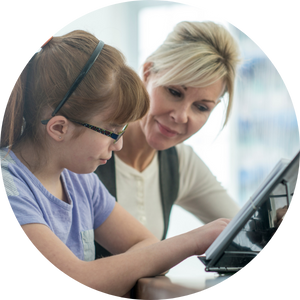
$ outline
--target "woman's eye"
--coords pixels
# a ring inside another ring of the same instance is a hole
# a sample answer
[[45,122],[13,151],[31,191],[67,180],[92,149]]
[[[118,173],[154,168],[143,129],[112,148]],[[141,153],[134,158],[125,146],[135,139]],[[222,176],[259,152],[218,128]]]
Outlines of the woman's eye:
[[171,88],[168,88],[169,92],[174,96],[176,97],[180,97],[181,95],[181,93]]
[[200,111],[201,111],[205,112],[209,110],[206,106],[200,105],[196,105],[197,109]]

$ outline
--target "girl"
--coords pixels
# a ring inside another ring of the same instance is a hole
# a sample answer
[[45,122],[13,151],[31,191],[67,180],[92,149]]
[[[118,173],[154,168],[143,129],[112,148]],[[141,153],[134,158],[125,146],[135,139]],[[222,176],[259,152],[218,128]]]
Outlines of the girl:
[[[144,225],[159,239],[165,239],[168,229],[170,212],[174,203],[192,213],[204,223],[210,222],[221,217],[232,218],[239,210],[238,205],[232,200],[207,167],[190,146],[182,143],[202,128],[215,108],[223,99],[226,94],[228,98],[225,126],[231,110],[236,72],[239,61],[239,48],[231,35],[223,26],[210,22],[181,22],[175,26],[174,30],[168,36],[163,44],[151,55],[147,59],[143,66],[143,81],[149,93],[150,99],[150,108],[147,114],[141,119],[134,122],[130,126],[124,138],[124,147],[114,155],[107,165],[97,169],[96,173],[111,193],[126,210]],[[97,246],[97,257],[109,254],[104,250]]]
[[[35,246],[51,263],[71,277],[92,288],[111,294],[120,296],[126,294],[139,278],[160,274],[189,256],[203,253],[228,223],[228,219],[220,219],[203,227],[180,236],[160,242],[145,228],[120,206],[108,192],[93,172],[100,165],[105,165],[113,152],[122,149],[123,138],[128,122],[136,121],[144,116],[149,106],[147,92],[137,75],[125,65],[123,56],[115,49],[97,40],[94,36],[83,31],[74,31],[64,36],[51,39],[30,61],[19,78],[10,97],[3,121],[1,141],[1,164],[4,182],[9,201],[18,220],[24,231]],[[115,256],[95,260],[94,240],[110,251]]]

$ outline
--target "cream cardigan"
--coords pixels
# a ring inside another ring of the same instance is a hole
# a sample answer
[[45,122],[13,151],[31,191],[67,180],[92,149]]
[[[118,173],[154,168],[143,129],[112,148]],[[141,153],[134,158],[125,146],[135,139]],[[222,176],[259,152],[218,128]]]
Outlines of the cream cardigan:
[[[238,211],[239,207],[234,200],[230,197],[205,164],[197,155],[190,146],[184,144],[180,144],[175,147],[178,153],[179,165],[179,187],[178,196],[175,203],[190,212],[205,223],[221,217],[232,218]],[[161,239],[164,228],[163,215],[159,185],[159,175],[158,155],[156,154],[151,163],[142,173],[124,163],[115,155],[116,178],[117,194],[118,203],[122,206],[153,233],[157,238]]]

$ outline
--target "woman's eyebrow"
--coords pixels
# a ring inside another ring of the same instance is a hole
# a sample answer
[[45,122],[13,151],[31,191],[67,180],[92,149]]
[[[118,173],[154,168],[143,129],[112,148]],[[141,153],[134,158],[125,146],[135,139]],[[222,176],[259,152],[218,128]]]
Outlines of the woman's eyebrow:
[[216,106],[216,101],[205,99],[200,100],[206,102],[211,102],[215,104]]
[[186,92],[187,88],[187,87],[183,85],[182,84],[182,87]]
[[[202,99],[201,101],[207,102],[211,102],[216,105],[218,103],[216,101],[207,99]],[[184,85],[181,86],[185,91],[189,88]]]

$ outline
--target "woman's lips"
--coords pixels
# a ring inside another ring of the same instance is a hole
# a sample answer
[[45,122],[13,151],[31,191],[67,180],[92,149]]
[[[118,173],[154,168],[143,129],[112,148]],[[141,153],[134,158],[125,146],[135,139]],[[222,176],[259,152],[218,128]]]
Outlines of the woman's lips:
[[167,137],[173,137],[179,134],[178,133],[178,132],[172,130],[165,126],[164,126],[158,122],[157,121],[158,127],[161,133]]

